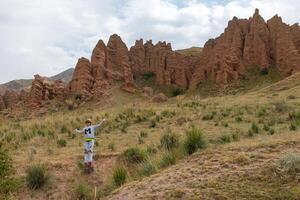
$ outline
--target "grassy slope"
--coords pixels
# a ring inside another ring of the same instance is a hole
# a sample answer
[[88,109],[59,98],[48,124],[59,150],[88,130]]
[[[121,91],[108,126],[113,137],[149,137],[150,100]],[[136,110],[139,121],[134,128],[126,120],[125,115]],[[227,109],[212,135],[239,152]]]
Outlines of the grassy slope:
[[[299,79],[299,74],[291,78],[280,82],[275,86],[250,93],[203,99],[197,96],[189,96],[189,98],[176,97],[163,104],[154,104],[137,96],[133,97],[119,91],[112,91],[119,97],[116,106],[102,110],[96,107],[85,107],[78,110],[51,114],[35,119],[19,122],[0,118],[0,133],[2,144],[10,150],[16,170],[15,176],[20,177],[24,176],[27,167],[35,163],[45,164],[52,175],[51,182],[42,191],[30,191],[24,185],[18,193],[11,195],[12,199],[44,199],[51,198],[66,199],[73,195],[73,189],[78,181],[86,182],[91,187],[102,191],[110,187],[112,170],[118,161],[117,156],[126,148],[136,146],[142,148],[149,146],[157,148],[160,153],[158,146],[161,135],[169,128],[183,139],[186,131],[192,124],[201,128],[206,139],[209,143],[207,149],[181,161],[176,165],[154,175],[149,178],[137,177],[130,177],[131,182],[116,191],[106,199],[143,199],[171,198],[196,199],[200,197],[207,199],[297,199],[300,189],[295,179],[274,174],[274,164],[280,156],[289,152],[297,152],[299,148],[299,139],[298,131],[290,131],[289,127],[292,122],[287,119],[290,112],[299,111],[300,83],[294,81]],[[81,173],[76,164],[82,159],[81,136],[72,137],[72,129],[81,127],[84,120],[89,117],[98,122],[103,117],[108,118],[108,124],[98,132],[97,139],[99,144],[95,148],[95,172],[91,175],[92,179]],[[148,110],[152,110],[156,114],[147,117],[146,121],[125,123],[117,119],[118,114],[127,113],[129,108],[139,115],[146,115]],[[223,144],[219,141],[222,136],[236,134],[240,140],[227,144]],[[252,137],[248,137],[248,131],[254,121],[259,127],[260,133]],[[165,116],[160,120],[154,128],[150,128],[151,121],[155,120],[157,116],[162,116],[166,111],[175,113],[175,115]],[[283,112],[277,112],[274,103],[283,102],[285,108]],[[262,129],[264,124],[275,130],[275,135],[271,135]],[[60,148],[57,144],[57,139],[64,139],[68,142],[66,147]],[[146,131],[148,135],[141,144],[138,139],[141,131]],[[203,121],[203,116],[216,112],[213,120]],[[237,116],[241,118],[241,122],[236,121]],[[115,149],[108,148],[114,143]]]
[[198,55],[202,52],[202,48],[200,47],[191,47],[191,48],[176,50],[176,52],[177,52],[184,55],[189,56],[200,56]]

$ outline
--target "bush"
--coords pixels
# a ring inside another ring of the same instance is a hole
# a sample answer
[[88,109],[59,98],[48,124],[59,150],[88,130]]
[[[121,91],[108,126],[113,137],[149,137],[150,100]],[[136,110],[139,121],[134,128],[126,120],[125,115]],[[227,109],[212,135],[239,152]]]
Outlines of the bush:
[[175,152],[166,152],[162,157],[160,163],[159,162],[160,167],[164,168],[170,166],[170,165],[174,165],[176,162],[176,157]]
[[141,165],[140,173],[143,175],[148,176],[156,172],[157,171],[156,167],[152,162],[148,161],[144,162]]
[[170,93],[171,97],[176,97],[176,96],[184,94],[184,90],[180,88],[176,88],[178,87],[174,88],[171,88],[171,89]]
[[297,129],[297,124],[293,122],[290,124],[289,130],[292,131],[296,131]]
[[63,139],[59,139],[57,142],[57,145],[60,147],[66,147],[67,143],[67,141]]
[[144,73],[143,76],[144,79],[147,80],[151,79],[156,77],[156,74],[153,72],[146,72],[148,73]]
[[140,163],[144,161],[145,159],[146,161],[146,153],[137,148],[130,148],[126,150],[122,153],[122,157],[124,160],[125,161],[130,164],[133,163]]
[[194,153],[195,152],[199,149],[201,149],[205,148],[206,144],[206,143],[203,137],[201,130],[195,127],[193,127],[193,128],[187,131],[186,140],[185,138],[184,147],[185,150],[189,155]]
[[288,107],[285,101],[281,101],[279,102],[275,102],[274,104],[276,113],[277,112],[282,113],[287,111],[288,109]]
[[300,155],[298,154],[287,154],[279,159],[278,163],[279,167],[285,171],[286,171],[291,174],[295,174],[300,172]]
[[238,122],[242,122],[244,120],[239,116],[235,118],[235,121]]
[[49,176],[47,175],[45,167],[41,165],[36,165],[29,167],[28,171],[27,169],[26,182],[27,186],[31,189],[38,189],[42,187],[48,182]]
[[81,200],[91,200],[93,199],[92,194],[92,189],[85,183],[79,183],[76,187],[74,191],[74,199]]
[[290,95],[286,98],[291,100],[293,99],[295,99],[298,98],[294,95]]
[[260,74],[264,76],[264,75],[268,75],[269,71],[268,72],[268,68],[263,68],[260,70]]
[[152,120],[150,122],[149,128],[155,128],[156,126],[156,121]]
[[140,133],[140,137],[143,138],[147,138],[148,137],[148,133],[145,131],[141,131]]
[[169,132],[171,133],[167,133],[162,136],[160,140],[161,146],[167,150],[171,150],[178,147],[179,145],[179,139],[177,135],[173,133]]
[[220,143],[224,143],[223,144],[232,142],[232,136],[229,134],[224,134],[222,135],[221,135],[219,139]]
[[108,144],[108,149],[112,151],[116,150],[115,149],[115,144],[112,142]]
[[215,116],[215,115],[214,111],[213,113],[207,114],[202,117],[202,120],[213,120]]
[[248,136],[253,137],[251,136],[255,136],[254,135],[259,133],[259,128],[256,123],[252,123],[252,124],[249,130],[248,131]]
[[119,167],[115,169],[113,173],[113,182],[115,186],[119,187],[126,183],[127,177],[128,177],[126,169],[123,167]]
[[6,177],[11,173],[12,169],[12,160],[6,152],[0,148],[0,180],[5,178]]

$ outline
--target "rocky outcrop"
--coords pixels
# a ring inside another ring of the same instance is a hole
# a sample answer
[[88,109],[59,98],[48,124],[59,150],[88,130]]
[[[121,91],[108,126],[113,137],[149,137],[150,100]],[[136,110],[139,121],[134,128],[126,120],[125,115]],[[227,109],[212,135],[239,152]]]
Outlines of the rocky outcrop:
[[53,84],[52,89],[51,87],[52,94],[54,98],[60,101],[64,101],[67,91],[66,92],[66,87],[65,83],[61,80],[56,80]]
[[152,102],[158,103],[162,103],[167,101],[168,99],[168,98],[165,94],[161,93],[160,93],[156,95],[152,98]]
[[6,107],[3,99],[1,95],[0,97],[0,111],[4,111],[2,110],[6,109]]
[[144,87],[143,90],[143,94],[141,94],[145,97],[151,97],[153,94],[154,93],[152,88],[150,87]]
[[19,96],[18,93],[12,90],[6,90],[6,91],[3,96],[2,98],[3,98],[4,103],[7,109],[8,108],[13,108],[17,104],[19,100]]
[[226,86],[229,84],[237,81],[244,76],[246,70],[250,68],[268,69],[271,66],[276,66],[283,76],[288,76],[300,69],[299,63],[299,57],[300,31],[298,25],[289,26],[283,23],[281,19],[277,16],[274,17],[266,23],[263,18],[259,15],[259,10],[256,8],[254,15],[249,19],[237,19],[235,16],[228,24],[228,26],[222,35],[215,39],[211,39],[206,43],[200,56],[200,61],[196,68],[191,80],[190,87],[192,89],[196,89],[204,80],[211,80],[222,86]]
[[47,81],[47,80],[39,75],[35,75],[32,84],[29,94],[25,91],[22,92],[20,96],[25,96],[21,98],[23,99],[27,97],[27,104],[32,108],[36,108],[40,107],[43,103],[45,101],[56,99],[56,100],[63,101],[66,95],[66,87],[63,81],[59,80],[52,82]]
[[143,44],[143,39],[136,41],[135,46],[131,47],[129,55],[132,68],[135,73],[141,74],[151,72],[155,73],[156,77],[156,84],[161,85],[169,85],[173,84],[183,88],[187,88],[189,80],[187,76],[187,72],[193,67],[192,63],[188,56],[182,55],[173,51],[170,43],[163,42],[159,42],[155,45],[153,45],[151,40]]
[[87,100],[91,98],[91,90],[94,83],[94,78],[92,73],[92,69],[90,61],[87,59],[82,57],[82,58],[79,59],[76,65],[72,80],[70,81],[69,86],[69,91],[72,93],[76,95],[79,95],[82,99]]
[[282,19],[276,15],[267,22],[270,31],[271,51],[271,55],[274,64],[284,76],[288,76],[300,70],[300,50],[299,46],[300,36],[300,29],[298,25],[290,26],[282,22]]

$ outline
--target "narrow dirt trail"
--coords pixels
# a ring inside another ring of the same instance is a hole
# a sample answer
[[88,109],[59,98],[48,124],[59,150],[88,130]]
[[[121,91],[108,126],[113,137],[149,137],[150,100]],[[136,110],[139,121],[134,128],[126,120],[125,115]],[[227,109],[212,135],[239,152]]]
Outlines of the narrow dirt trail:
[[[116,191],[110,196],[105,199],[113,200],[158,199],[230,199],[214,190],[215,186],[222,180],[226,182],[237,181],[240,176],[250,176],[256,173],[258,169],[263,169],[273,164],[275,160],[284,154],[300,148],[300,143],[293,143],[289,143],[258,147],[244,148],[232,148],[224,151],[220,150],[213,151],[210,153],[200,153],[189,158],[176,165],[171,167],[159,174],[157,174],[145,179],[141,182],[132,182]],[[248,198],[238,197],[238,199],[246,199]]]

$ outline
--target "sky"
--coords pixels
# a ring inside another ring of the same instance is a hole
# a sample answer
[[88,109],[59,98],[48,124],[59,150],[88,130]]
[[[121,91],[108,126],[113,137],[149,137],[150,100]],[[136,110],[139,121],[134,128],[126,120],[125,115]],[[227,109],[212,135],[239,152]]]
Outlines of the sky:
[[174,50],[194,46],[203,46],[208,39],[216,37],[222,33],[228,22],[234,16],[241,18],[248,18],[253,15],[255,8],[259,8],[261,14],[266,20],[278,13],[286,23],[292,24],[300,21],[300,0],[173,0],[50,0],[0,0],[0,83],[15,79],[26,78],[31,78],[38,73],[44,76],[54,75],[74,66],[80,57],[90,58],[92,51],[98,40],[102,39],[107,42],[110,35],[117,33],[129,47],[133,45],[136,39],[144,38],[144,40],[163,41],[171,42]]

